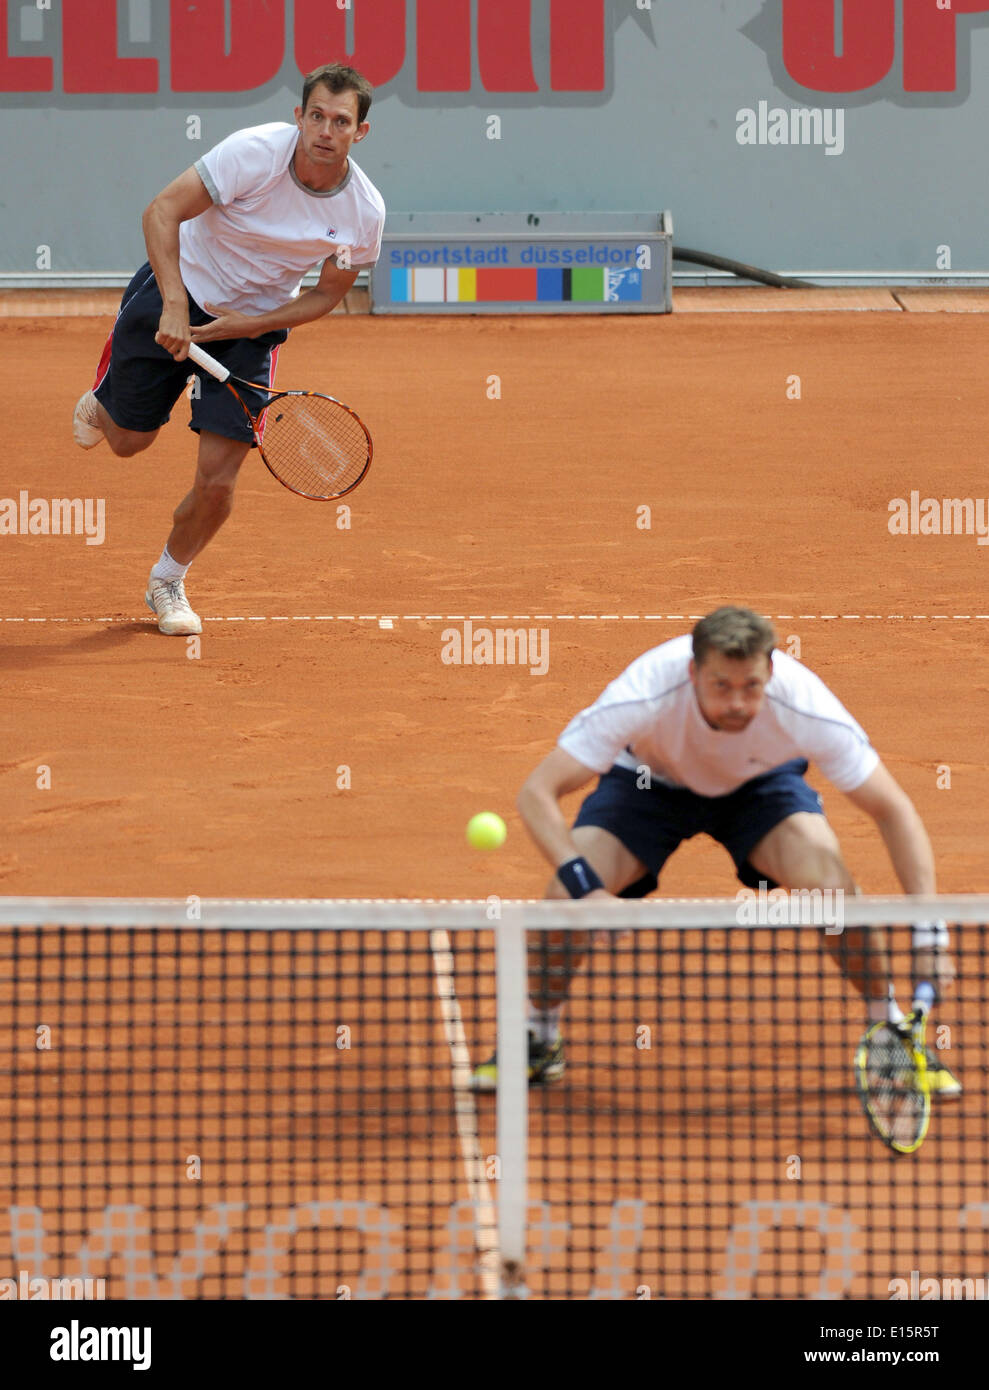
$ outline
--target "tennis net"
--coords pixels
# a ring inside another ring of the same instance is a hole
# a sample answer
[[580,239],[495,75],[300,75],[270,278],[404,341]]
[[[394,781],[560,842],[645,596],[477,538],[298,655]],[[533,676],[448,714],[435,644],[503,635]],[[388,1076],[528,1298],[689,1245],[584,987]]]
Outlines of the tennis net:
[[[989,899],[845,900],[842,931],[801,902],[761,922],[753,902],[621,902],[593,912],[580,903],[203,902],[0,900],[0,1281],[66,1281],[64,1296],[101,1287],[109,1299],[492,1299],[881,1299],[919,1297],[937,1281],[938,1297],[986,1296],[989,1163],[986,940]],[[912,920],[946,918],[959,979],[932,1015],[927,1042],[963,1085],[960,1097],[934,1098],[929,1133],[916,1154],[894,1155],[871,1131],[855,1088],[852,1061],[866,1025],[865,1006],[829,954],[854,950],[859,925],[884,924],[900,1003],[910,1004]],[[550,1085],[526,1086],[527,994],[544,1007],[563,996],[564,1075]],[[474,1091],[470,1073],[498,1046],[498,1093]]]

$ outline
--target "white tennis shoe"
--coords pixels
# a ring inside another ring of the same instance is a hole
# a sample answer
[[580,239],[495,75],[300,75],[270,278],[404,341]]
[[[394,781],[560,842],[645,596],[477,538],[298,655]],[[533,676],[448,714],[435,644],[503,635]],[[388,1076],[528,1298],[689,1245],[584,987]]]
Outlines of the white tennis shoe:
[[157,615],[159,632],[169,635],[191,635],[203,632],[200,618],[192,609],[185,594],[183,579],[167,580],[157,579],[151,574],[145,597],[148,607]]
[[99,422],[96,398],[92,390],[88,390],[80,399],[75,408],[73,418],[73,433],[75,441],[81,448],[90,449],[105,440],[105,433]]

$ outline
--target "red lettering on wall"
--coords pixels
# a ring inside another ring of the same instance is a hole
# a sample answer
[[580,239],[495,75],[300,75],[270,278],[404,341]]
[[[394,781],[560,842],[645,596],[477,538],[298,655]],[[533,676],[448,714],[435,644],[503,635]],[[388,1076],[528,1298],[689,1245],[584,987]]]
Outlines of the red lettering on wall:
[[377,0],[372,11],[365,2],[354,9],[354,53],[346,54],[346,11],[338,9],[332,0],[296,0],[294,14],[294,57],[301,73],[305,74],[324,64],[339,61],[355,67],[375,86],[390,82],[400,72],[405,60],[405,0]]
[[550,13],[551,35],[551,86],[554,91],[603,91],[605,80],[605,0],[551,0]]
[[158,88],[158,61],[152,58],[120,58],[117,53],[117,0],[62,0],[63,88],[66,93],[115,93],[124,94],[156,92]]
[[469,91],[471,87],[471,31],[470,0],[417,0],[417,87],[420,92],[440,92]]
[[871,87],[883,79],[892,67],[895,51],[896,0],[844,0],[842,55],[835,56],[835,0],[783,0],[783,59],[787,72],[798,84],[815,91],[834,93],[859,91]]
[[905,90],[927,92],[943,91],[954,92],[957,88],[956,62],[957,40],[955,19],[958,14],[988,12],[989,4],[984,0],[952,0],[951,10],[938,9],[934,0],[904,0],[904,42],[903,81]]
[[50,91],[53,87],[53,63],[50,57],[19,57],[9,55],[7,50],[8,22],[8,9],[7,0],[0,0],[0,91],[9,92]]
[[282,65],[285,47],[283,0],[230,0],[230,52],[225,51],[225,0],[171,0],[170,17],[171,87],[173,91],[190,92],[246,91],[262,85],[277,75]]
[[538,85],[533,74],[531,52],[531,0],[479,0],[477,41],[480,78],[485,90],[497,92],[538,92]]

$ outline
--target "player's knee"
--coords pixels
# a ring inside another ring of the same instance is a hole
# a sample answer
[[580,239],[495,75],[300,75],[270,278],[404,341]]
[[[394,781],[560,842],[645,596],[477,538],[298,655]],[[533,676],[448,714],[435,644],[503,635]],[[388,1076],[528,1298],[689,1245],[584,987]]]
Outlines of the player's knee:
[[119,431],[112,435],[107,435],[108,442],[113,453],[119,457],[131,457],[147,449],[155,439],[157,432],[143,433],[124,431]]
[[799,887],[823,891],[828,890],[843,890],[847,892],[854,892],[855,888],[854,882],[838,850],[827,846],[811,846],[805,853],[803,870]]
[[197,479],[195,491],[201,506],[205,511],[215,515],[228,515],[232,508],[235,479],[220,477],[202,481]]

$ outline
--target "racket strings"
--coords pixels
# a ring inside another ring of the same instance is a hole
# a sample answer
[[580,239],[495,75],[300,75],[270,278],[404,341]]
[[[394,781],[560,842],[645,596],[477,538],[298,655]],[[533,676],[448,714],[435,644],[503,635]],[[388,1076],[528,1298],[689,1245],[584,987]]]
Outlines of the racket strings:
[[925,1118],[926,1102],[923,1088],[919,1083],[910,1040],[889,1024],[876,1031],[870,1042],[865,1069],[871,1109],[876,1121],[889,1137],[900,1144],[908,1144],[916,1135]]
[[362,477],[370,462],[369,439],[360,422],[341,404],[327,397],[301,394],[277,399],[265,412],[259,426],[262,453],[269,467],[283,483],[293,490],[310,498],[328,499],[349,491]]

